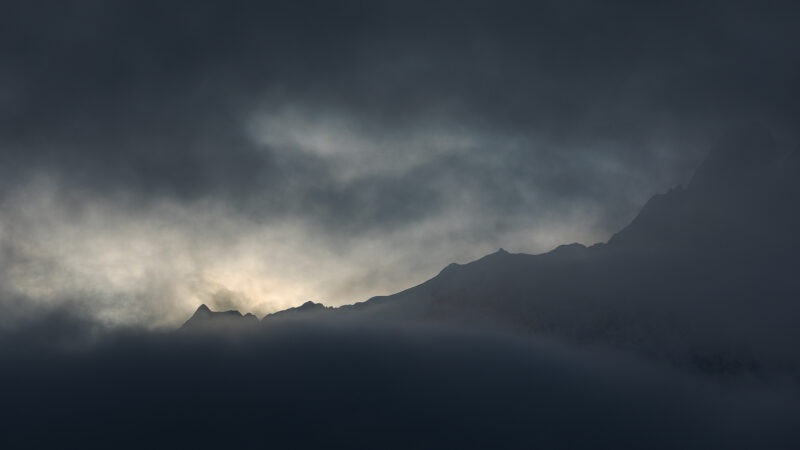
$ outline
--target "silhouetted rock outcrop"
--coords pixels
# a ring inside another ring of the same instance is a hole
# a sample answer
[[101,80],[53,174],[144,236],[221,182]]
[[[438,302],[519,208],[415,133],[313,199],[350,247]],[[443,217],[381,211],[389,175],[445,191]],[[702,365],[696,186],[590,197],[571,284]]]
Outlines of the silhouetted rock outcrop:
[[188,320],[181,327],[182,330],[194,330],[225,329],[230,328],[237,329],[258,323],[256,316],[250,313],[243,316],[239,311],[233,310],[218,312],[212,311],[203,303]]
[[308,301],[299,306],[291,308],[266,315],[262,320],[262,322],[267,322],[278,319],[305,319],[318,317],[326,312],[329,312],[333,309],[327,307],[320,303],[316,303],[312,301]]

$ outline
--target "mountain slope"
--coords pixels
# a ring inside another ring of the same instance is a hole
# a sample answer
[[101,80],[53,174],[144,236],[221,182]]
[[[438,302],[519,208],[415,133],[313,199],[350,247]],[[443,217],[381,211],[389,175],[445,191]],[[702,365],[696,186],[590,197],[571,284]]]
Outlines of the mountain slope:
[[797,368],[799,359],[792,345],[800,336],[794,325],[800,318],[800,285],[795,274],[800,264],[797,232],[800,228],[798,154],[782,155],[775,149],[770,136],[759,130],[749,130],[725,140],[700,167],[686,189],[679,187],[651,199],[632,223],[603,244],[586,247],[575,243],[540,255],[510,254],[502,250],[466,265],[452,265],[424,284],[392,296],[371,299],[359,308],[363,311],[373,309],[382,315],[413,316],[426,319],[499,325],[576,342],[602,342],[677,361],[709,366],[715,371],[750,370],[766,365]]
[[264,323],[285,319],[417,320],[500,327],[577,343],[605,344],[718,372],[754,371],[766,366],[799,371],[800,357],[792,344],[800,338],[795,325],[800,319],[800,283],[795,274],[800,266],[800,211],[800,155],[779,153],[769,133],[750,128],[725,140],[708,156],[686,188],[678,187],[650,199],[634,220],[606,243],[586,247],[580,244],[565,245],[541,255],[511,254],[502,249],[466,265],[451,264],[433,278],[408,290],[340,308],[327,308],[314,302],[266,317]]

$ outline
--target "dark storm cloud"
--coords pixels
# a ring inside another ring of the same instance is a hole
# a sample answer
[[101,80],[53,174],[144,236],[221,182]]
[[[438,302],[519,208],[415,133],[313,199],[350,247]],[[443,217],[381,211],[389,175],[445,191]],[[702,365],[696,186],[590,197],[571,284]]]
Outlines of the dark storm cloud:
[[312,298],[344,303],[399,290],[429,277],[452,261],[465,262],[500,247],[537,253],[574,240],[589,244],[606,239],[627,223],[650,196],[685,181],[725,128],[756,119],[770,127],[781,145],[796,145],[798,54],[797,12],[790,2],[677,2],[652,6],[636,2],[296,2],[12,1],[3,3],[0,18],[0,242],[9,260],[0,264],[0,277],[12,298],[90,298],[141,313],[186,305],[170,317],[184,317],[190,304],[227,288],[238,298],[272,298],[257,307],[261,314]]
[[[778,127],[790,126],[798,115],[794,103],[798,74],[795,15],[790,5],[726,2],[682,3],[656,6],[630,2],[511,2],[507,3],[455,2],[373,4],[360,2],[268,2],[229,4],[210,2],[87,2],[67,5],[59,2],[12,2],[4,5],[2,86],[3,98],[3,171],[7,181],[41,169],[81,187],[129,191],[144,198],[166,195],[184,199],[220,196],[263,214],[306,214],[334,224],[342,220],[359,228],[416,220],[435,211],[462,182],[476,183],[498,215],[514,212],[514,205],[533,206],[519,200],[497,176],[519,182],[519,190],[544,192],[545,206],[559,201],[612,203],[631,188],[660,189],[683,179],[718,130],[731,121],[756,116]],[[353,123],[370,122],[372,139],[416,129],[430,118],[446,117],[477,135],[535,137],[541,145],[525,143],[503,154],[504,166],[495,171],[472,162],[499,151],[490,139],[464,154],[427,161],[421,169],[398,174],[394,180],[379,176],[344,182],[326,176],[327,162],[314,155],[303,157],[253,143],[243,131],[243,122],[263,107],[290,105],[349,117]],[[630,172],[671,177],[654,185],[631,175],[615,184],[594,182],[607,174],[597,168],[597,160],[620,164]],[[658,159],[656,146],[674,146],[674,161]],[[454,178],[445,188],[431,183],[442,172]],[[395,208],[375,207],[377,197]]]

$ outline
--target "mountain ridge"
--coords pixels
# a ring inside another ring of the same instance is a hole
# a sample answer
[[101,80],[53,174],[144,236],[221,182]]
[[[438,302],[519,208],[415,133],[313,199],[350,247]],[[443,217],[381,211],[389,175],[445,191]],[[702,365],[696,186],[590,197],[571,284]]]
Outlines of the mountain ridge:
[[[450,264],[429,280],[391,295],[373,297],[363,302],[333,308],[312,302],[267,316],[272,322],[284,317],[319,320],[349,317],[361,320],[417,320],[499,327],[576,343],[601,343],[684,364],[709,365],[708,361],[725,361],[724,370],[765,365],[800,368],[800,359],[788,343],[800,338],[792,323],[800,319],[800,285],[793,273],[800,264],[797,231],[800,227],[800,216],[792,206],[798,203],[800,165],[789,157],[781,159],[770,136],[761,135],[724,139],[699,168],[686,187],[679,186],[651,197],[632,221],[604,243],[587,246],[577,243],[561,245],[543,254],[510,253],[502,249],[465,264]],[[768,145],[767,151],[749,147],[754,143]],[[752,331],[745,338],[737,331],[745,327]]]

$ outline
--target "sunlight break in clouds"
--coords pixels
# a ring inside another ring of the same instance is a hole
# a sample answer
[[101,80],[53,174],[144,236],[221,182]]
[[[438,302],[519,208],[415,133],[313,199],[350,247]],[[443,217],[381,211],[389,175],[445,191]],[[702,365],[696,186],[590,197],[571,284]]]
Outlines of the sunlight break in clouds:
[[[5,198],[0,224],[0,238],[7,252],[13,252],[13,262],[0,267],[6,296],[21,297],[43,306],[71,305],[88,310],[107,323],[147,323],[154,326],[172,326],[180,322],[201,302],[218,309],[236,308],[261,315],[312,300],[337,305],[361,301],[372,296],[392,293],[431,277],[452,261],[464,263],[497,249],[504,242],[514,242],[511,251],[535,250],[545,251],[564,241],[565,236],[585,233],[579,228],[567,229],[558,222],[531,231],[513,230],[487,242],[473,236],[472,212],[453,210],[387,233],[342,238],[344,242],[333,242],[323,232],[297,219],[266,224],[242,219],[223,205],[209,201],[185,206],[166,200],[142,207],[122,198],[108,199],[85,193],[68,192],[49,179],[39,177]],[[420,253],[437,257],[419,258]]]

